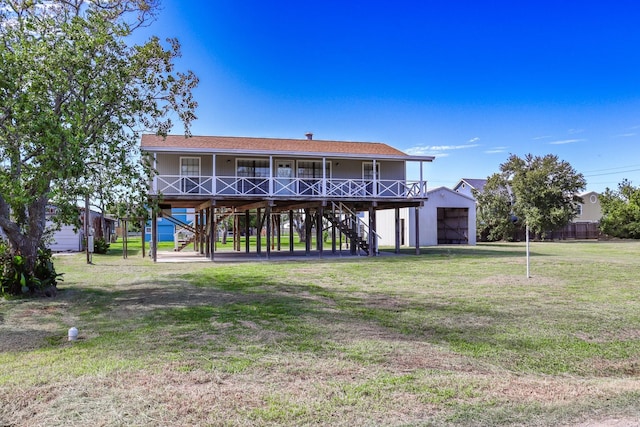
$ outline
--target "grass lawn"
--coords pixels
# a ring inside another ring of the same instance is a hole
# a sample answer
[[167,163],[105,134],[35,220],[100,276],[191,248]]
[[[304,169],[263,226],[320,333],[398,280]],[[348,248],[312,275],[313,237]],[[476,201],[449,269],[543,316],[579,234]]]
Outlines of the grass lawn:
[[[422,249],[423,255],[314,259],[286,262],[155,264],[136,253],[141,248],[131,241],[127,260],[115,244],[110,255],[93,255],[93,265],[87,265],[83,254],[57,256],[56,268],[65,275],[56,298],[0,300],[0,426],[195,425],[261,426],[285,425],[556,426],[606,425],[615,419],[630,422],[640,419],[640,242],[532,242],[531,279],[525,277],[524,244],[481,244],[475,247],[442,247]],[[80,340],[70,343],[66,338],[68,327],[78,327]]]

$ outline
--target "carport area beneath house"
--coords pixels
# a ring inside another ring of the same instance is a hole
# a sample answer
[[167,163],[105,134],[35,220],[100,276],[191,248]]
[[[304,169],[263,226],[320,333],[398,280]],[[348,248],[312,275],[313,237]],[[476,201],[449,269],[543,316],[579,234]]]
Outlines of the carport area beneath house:
[[[212,199],[196,200],[190,198],[182,200],[165,200],[159,207],[158,213],[151,218],[151,257],[158,262],[231,262],[263,260],[267,261],[370,256],[379,256],[378,243],[379,235],[376,231],[376,213],[378,209],[395,209],[396,214],[401,207],[418,207],[422,202],[418,200],[373,201],[360,199],[347,201],[319,200],[216,200]],[[153,250],[158,246],[158,224],[160,220],[174,226],[174,251]],[[186,216],[180,219],[176,212],[184,216],[186,211]],[[395,252],[400,252],[397,244]]]
[[[269,254],[265,253],[225,251],[223,252],[215,252],[213,259],[196,251],[189,250],[179,251],[157,251],[157,263],[193,263],[191,262],[221,263],[258,262],[263,261],[267,262],[288,261],[302,261],[306,260],[310,261],[328,259],[355,259],[367,256],[360,254],[353,255],[348,249],[333,253],[329,251],[322,251],[313,250],[308,253],[302,250],[290,252],[288,251],[273,251]],[[392,252],[380,251],[377,256],[399,256]]]

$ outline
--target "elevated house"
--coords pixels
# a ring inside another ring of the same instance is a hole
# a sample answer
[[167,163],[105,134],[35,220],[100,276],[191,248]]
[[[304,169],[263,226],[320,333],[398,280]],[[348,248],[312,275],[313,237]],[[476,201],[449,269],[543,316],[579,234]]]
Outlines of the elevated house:
[[[427,184],[423,176],[423,163],[434,161],[432,156],[411,156],[383,143],[314,140],[308,133],[306,139],[292,139],[198,136],[191,137],[142,135],[141,149],[156,172],[150,177],[151,197],[159,201],[162,217],[170,218],[172,208],[189,208],[195,211],[195,222],[191,225],[196,246],[201,254],[213,259],[215,250],[215,233],[219,220],[244,217],[244,230],[239,228],[240,221],[234,221],[234,235],[249,234],[249,215],[255,215],[260,230],[264,230],[267,242],[279,228],[281,213],[293,217],[294,212],[301,212],[305,222],[306,252],[310,253],[312,231],[339,233],[349,241],[351,253],[377,254],[376,211],[382,209],[395,209],[397,219],[399,208],[419,208],[427,198]],[[153,216],[151,229],[152,257],[157,260],[157,216]],[[406,172],[407,162],[419,162],[418,180],[408,180]],[[261,233],[257,233],[255,252],[262,252]],[[250,252],[249,239],[245,239],[245,247],[234,246],[236,250]],[[316,238],[316,250],[322,254],[323,238]],[[363,212],[367,212],[367,222],[363,221]],[[266,245],[266,254],[270,254],[270,245]],[[288,251],[293,251],[293,238]],[[335,238],[331,250],[335,251]]]

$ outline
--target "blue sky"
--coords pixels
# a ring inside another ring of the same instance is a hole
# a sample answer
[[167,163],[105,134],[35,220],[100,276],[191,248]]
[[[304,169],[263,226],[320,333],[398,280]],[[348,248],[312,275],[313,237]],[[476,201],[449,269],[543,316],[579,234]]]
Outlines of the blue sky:
[[435,161],[424,169],[430,187],[453,186],[462,178],[484,178],[497,171],[510,154],[556,154],[586,176],[588,191],[615,187],[625,177],[640,186],[640,1],[609,1],[397,1],[163,0],[163,11],[148,31],[161,37],[177,37],[183,45],[179,68],[192,70],[201,78],[196,94],[199,119],[192,125],[193,134],[208,135],[301,138],[310,130],[316,139],[384,142],[410,154],[436,155]]

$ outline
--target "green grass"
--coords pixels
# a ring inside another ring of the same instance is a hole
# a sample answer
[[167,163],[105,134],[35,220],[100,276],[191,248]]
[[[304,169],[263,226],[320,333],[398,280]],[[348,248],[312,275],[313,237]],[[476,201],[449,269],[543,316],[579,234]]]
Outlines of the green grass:
[[[133,237],[129,237],[127,241],[127,255],[132,256],[141,255],[142,251],[142,239],[138,236]],[[118,238],[116,242],[110,243],[109,255],[122,256],[124,251],[122,238]],[[221,241],[216,242],[216,252],[230,252],[234,250],[233,241],[230,237],[224,245]],[[175,245],[173,241],[158,242],[158,251],[172,251]],[[290,235],[281,235],[280,244],[281,250],[289,250]],[[305,250],[306,243],[300,241],[297,235],[294,238],[294,250]],[[250,251],[256,251],[257,245],[257,236],[249,236]],[[261,236],[261,250],[266,251],[268,244],[265,236]],[[246,237],[240,236],[240,249],[244,252],[246,245]],[[325,250],[330,249],[332,244],[331,237],[322,243]],[[277,239],[274,237],[271,242],[272,249],[277,250]],[[312,238],[311,248],[315,249],[317,245],[315,235]],[[146,241],[145,246],[145,255],[148,256],[150,244]],[[194,248],[193,243],[186,248]],[[336,245],[339,245],[340,241],[336,239]]]
[[[93,255],[93,265],[87,265],[82,254],[56,257],[56,270],[66,273],[57,298],[0,300],[0,424],[158,425],[569,425],[584,421],[599,422],[611,417],[636,419],[640,414],[640,288],[636,281],[640,242],[533,242],[530,278],[526,278],[523,244],[482,244],[475,247],[438,247],[422,249],[422,255],[363,257],[273,262],[153,264],[131,240],[127,260],[116,243],[109,255]],[[65,338],[68,327],[78,326],[81,340],[70,344]]]

